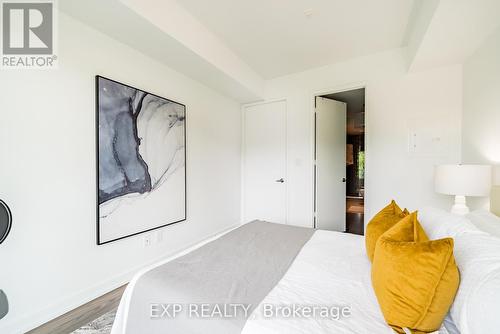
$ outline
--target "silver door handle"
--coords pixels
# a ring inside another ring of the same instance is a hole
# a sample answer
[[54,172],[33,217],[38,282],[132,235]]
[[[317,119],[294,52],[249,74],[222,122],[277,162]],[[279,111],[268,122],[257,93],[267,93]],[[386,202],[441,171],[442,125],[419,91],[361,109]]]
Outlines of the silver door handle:
[[283,183],[285,182],[283,178],[281,178],[277,180],[274,182]]

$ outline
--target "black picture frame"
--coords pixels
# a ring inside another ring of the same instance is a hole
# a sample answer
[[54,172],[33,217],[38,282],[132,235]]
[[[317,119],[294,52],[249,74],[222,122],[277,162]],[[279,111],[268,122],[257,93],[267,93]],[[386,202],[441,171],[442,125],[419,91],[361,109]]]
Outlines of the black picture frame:
[[[95,143],[96,165],[96,241],[97,245],[103,245],[141,234],[153,231],[164,227],[183,222],[187,220],[187,138],[187,106],[182,103],[166,98],[136,87],[117,81],[101,75],[95,75]],[[123,86],[141,91],[157,98],[165,100],[169,102],[175,103],[184,107],[184,178],[184,216],[182,219],[168,223],[127,235],[110,240],[105,241],[101,241],[100,228],[100,216],[99,193],[99,182],[100,178],[99,165],[100,160],[99,153],[100,146],[99,144],[100,134],[99,136],[100,116],[99,89],[99,79],[104,79]]]

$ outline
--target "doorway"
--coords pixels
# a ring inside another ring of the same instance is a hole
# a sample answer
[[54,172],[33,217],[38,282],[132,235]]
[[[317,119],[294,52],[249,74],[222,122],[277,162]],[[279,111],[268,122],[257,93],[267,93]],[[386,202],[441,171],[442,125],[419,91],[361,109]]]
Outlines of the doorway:
[[315,188],[314,223],[316,228],[364,235],[364,209],[365,197],[364,193],[365,175],[365,88],[315,96],[315,159],[314,180]]

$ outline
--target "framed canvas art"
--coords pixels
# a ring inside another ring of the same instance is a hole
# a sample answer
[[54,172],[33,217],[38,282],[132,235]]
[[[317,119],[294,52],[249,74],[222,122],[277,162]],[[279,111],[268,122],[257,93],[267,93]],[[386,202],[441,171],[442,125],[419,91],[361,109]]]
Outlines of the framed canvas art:
[[97,190],[97,244],[103,244],[186,220],[186,109],[185,105],[101,76],[96,76]]

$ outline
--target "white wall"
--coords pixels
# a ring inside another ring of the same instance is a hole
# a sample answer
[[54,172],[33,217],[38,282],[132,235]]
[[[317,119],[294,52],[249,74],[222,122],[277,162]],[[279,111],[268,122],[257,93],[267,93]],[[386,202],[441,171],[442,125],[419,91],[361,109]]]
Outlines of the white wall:
[[[12,333],[23,332],[56,316],[125,282],[135,270],[155,260],[192,244],[238,223],[240,219],[240,146],[241,124],[238,104],[168,68],[132,49],[61,14],[59,32],[60,69],[43,71],[1,71],[0,76],[0,156],[0,197],[9,204],[13,212],[13,228],[9,237],[0,247],[0,288],[6,292],[10,300],[11,310],[7,317],[0,321],[0,333]],[[188,221],[162,229],[164,241],[148,248],[143,247],[143,235],[101,246],[95,245],[95,126],[94,77],[97,73],[177,101],[187,104],[187,173]]]
[[[428,205],[451,207],[451,198],[435,194],[433,188],[433,169],[435,164],[458,162],[460,157],[462,98],[462,66],[454,66],[420,73],[406,74],[404,50],[395,50],[274,79],[267,83],[267,99],[286,98],[288,114],[288,215],[290,224],[312,226],[313,185],[312,168],[313,146],[313,95],[366,85],[366,144],[367,148],[366,163],[366,210],[368,219],[392,198],[413,211]],[[424,142],[433,142],[420,148],[418,154],[410,154],[408,150],[409,130],[415,126]]]
[[463,162],[484,162],[500,164],[500,66],[500,28],[464,63],[464,83],[463,138]]
[[[477,163],[500,164],[500,29],[497,29],[464,64],[464,89],[463,131],[462,154],[464,163]],[[484,207],[488,205],[488,199],[473,199],[469,201],[473,208]]]

